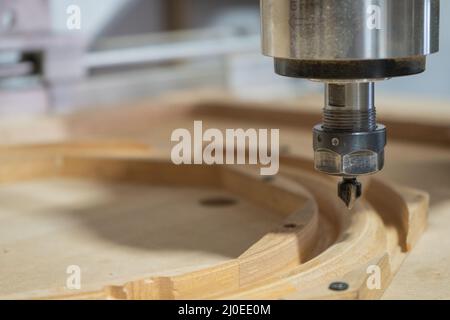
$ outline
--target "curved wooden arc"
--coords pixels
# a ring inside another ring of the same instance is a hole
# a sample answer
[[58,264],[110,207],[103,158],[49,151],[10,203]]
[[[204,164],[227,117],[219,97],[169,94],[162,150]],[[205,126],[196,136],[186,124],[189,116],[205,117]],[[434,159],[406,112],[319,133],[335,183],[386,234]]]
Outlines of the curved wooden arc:
[[[429,196],[419,191],[399,188],[374,178],[370,184],[371,191],[350,213],[337,197],[329,197],[335,193],[335,183],[327,177],[311,172],[304,160],[293,157],[284,157],[280,174],[272,181],[261,177],[257,168],[233,166],[176,166],[169,161],[148,156],[140,150],[135,158],[112,155],[101,157],[96,154],[69,152],[64,147],[52,148],[34,157],[2,157],[3,162],[0,168],[0,182],[4,183],[50,176],[77,177],[86,177],[110,181],[123,181],[143,184],[198,187],[222,188],[264,207],[275,211],[284,218],[284,223],[276,230],[267,234],[237,258],[221,264],[191,272],[169,276],[158,276],[128,282],[121,285],[110,285],[98,291],[73,295],[45,296],[41,298],[102,298],[125,299],[184,299],[235,298],[248,299],[362,298],[379,298],[407,253],[417,240],[424,228]],[[381,273],[382,284],[378,289],[369,288],[366,283],[369,276],[367,267],[377,266]],[[344,281],[350,284],[349,290],[342,292],[333,292],[328,289],[329,282]]]

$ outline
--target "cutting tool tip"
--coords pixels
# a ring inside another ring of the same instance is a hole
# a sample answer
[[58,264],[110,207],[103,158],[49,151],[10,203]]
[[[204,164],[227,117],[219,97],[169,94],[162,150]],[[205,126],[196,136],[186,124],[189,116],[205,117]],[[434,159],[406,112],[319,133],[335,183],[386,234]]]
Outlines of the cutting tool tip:
[[356,178],[350,178],[344,177],[342,181],[338,184],[338,195],[343,201],[346,205],[349,210],[351,210],[356,202],[357,199],[361,196],[362,192],[362,186],[360,182],[358,182]]

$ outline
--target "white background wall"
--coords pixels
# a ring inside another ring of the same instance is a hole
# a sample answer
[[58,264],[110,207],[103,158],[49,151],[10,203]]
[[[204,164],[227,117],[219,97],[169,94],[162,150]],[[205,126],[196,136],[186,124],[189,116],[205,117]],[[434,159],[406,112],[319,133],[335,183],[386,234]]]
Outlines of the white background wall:
[[428,56],[427,72],[416,76],[393,79],[384,82],[379,85],[379,91],[387,93],[392,92],[408,92],[409,95],[423,95],[450,98],[450,0],[441,0],[441,23],[440,52],[429,57]]
[[67,15],[66,14],[66,9],[69,5],[74,4],[79,5],[82,10],[82,32],[91,37],[95,37],[97,34],[108,21],[119,9],[125,5],[128,0],[55,0],[51,0],[51,9],[53,25],[55,30],[64,32],[67,31],[66,26]]
[[52,21],[55,30],[64,32],[67,31],[66,24],[67,17],[66,10],[68,6],[73,4],[77,5],[81,8],[82,32],[90,39],[94,39],[99,36],[111,34],[117,35],[135,33],[140,30],[147,31],[156,31],[161,30],[164,26],[165,17],[163,13],[163,2],[156,0],[50,0],[51,6]]
[[[89,38],[94,39],[99,35],[144,29],[149,30],[159,30],[164,27],[163,2],[159,0],[51,0],[53,23],[56,30],[65,30],[67,16],[65,10],[69,4],[78,4],[82,9],[82,28]],[[378,87],[383,94],[392,92],[399,93],[406,92],[410,95],[423,95],[450,98],[450,0],[441,0],[441,49],[439,53],[428,58],[428,69],[426,73],[411,77],[398,78],[383,82]],[[255,0],[255,6],[248,6],[248,0],[245,6],[235,7],[231,6],[227,7],[224,3],[231,4],[229,0],[202,1],[198,0],[185,0],[191,2],[192,6],[188,6],[193,11],[188,14],[193,20],[202,21],[208,24],[255,25],[255,29],[259,28],[258,15],[258,1]],[[210,14],[214,5],[218,6],[223,14]],[[272,63],[268,59],[266,63]],[[234,4],[238,1],[234,0]]]

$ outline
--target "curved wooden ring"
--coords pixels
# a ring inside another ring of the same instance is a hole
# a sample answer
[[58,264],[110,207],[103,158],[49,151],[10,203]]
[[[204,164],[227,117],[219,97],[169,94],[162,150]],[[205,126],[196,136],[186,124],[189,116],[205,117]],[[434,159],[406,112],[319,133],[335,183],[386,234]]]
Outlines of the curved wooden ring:
[[[155,277],[130,282],[117,286],[107,286],[104,290],[72,296],[77,298],[156,299],[189,299],[222,298],[262,299],[279,298],[376,298],[380,296],[408,251],[414,245],[425,225],[428,196],[422,192],[397,188],[378,180],[372,180],[366,197],[349,213],[337,197],[330,197],[335,188],[335,183],[328,178],[308,171],[304,160],[293,157],[285,157],[282,161],[281,175],[269,181],[260,177],[256,168],[217,166],[175,166],[167,160],[151,158],[144,156],[132,159],[114,156],[101,157],[85,155],[81,156],[58,149],[31,159],[5,158],[0,171],[0,182],[7,182],[56,175],[95,178],[109,180],[168,185],[203,187],[222,187],[260,205],[268,207],[286,217],[284,225],[265,236],[237,258],[217,266],[174,276]],[[367,284],[369,267],[379,267],[381,283],[375,290]],[[349,284],[349,289],[344,292],[329,291],[328,285],[334,281],[343,281]],[[70,298],[70,296],[59,296],[46,298]]]

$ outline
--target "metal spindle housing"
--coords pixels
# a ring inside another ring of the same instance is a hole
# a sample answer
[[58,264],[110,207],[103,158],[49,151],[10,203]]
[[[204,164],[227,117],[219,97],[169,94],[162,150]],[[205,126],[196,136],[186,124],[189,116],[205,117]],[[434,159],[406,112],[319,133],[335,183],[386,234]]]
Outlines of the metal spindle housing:
[[330,83],[325,84],[325,106],[323,110],[323,126],[325,130],[332,131],[332,130],[357,132],[372,131],[376,130],[376,111],[374,103],[374,82],[364,82],[360,83],[354,82],[342,84]]

